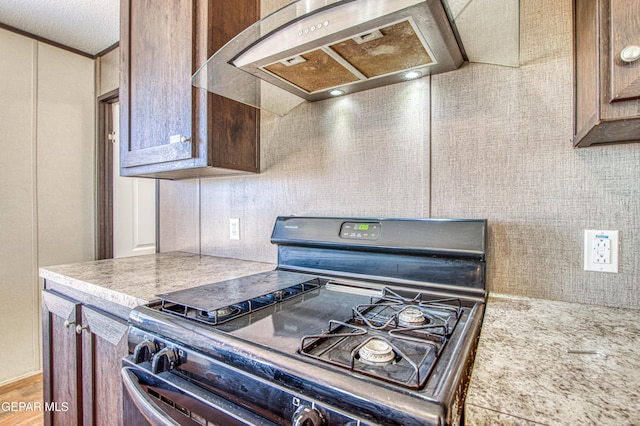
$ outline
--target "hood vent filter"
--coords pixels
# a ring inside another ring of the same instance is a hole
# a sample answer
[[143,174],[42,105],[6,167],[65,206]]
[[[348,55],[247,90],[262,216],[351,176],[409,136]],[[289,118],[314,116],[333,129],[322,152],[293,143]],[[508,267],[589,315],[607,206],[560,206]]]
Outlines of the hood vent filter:
[[317,101],[331,97],[333,93],[347,94],[404,81],[407,73],[422,76],[454,70],[461,65],[469,51],[464,51],[458,37],[471,40],[475,61],[482,62],[481,58],[497,52],[502,56],[510,56],[511,48],[498,50],[502,44],[495,37],[510,41],[509,46],[517,45],[519,28],[517,0],[298,0],[263,18],[241,33],[216,52],[193,76],[193,84],[217,94],[282,116],[304,101]]
[[389,74],[408,71],[414,68],[426,66],[434,62],[424,41],[420,39],[409,19],[395,24],[364,33],[348,39],[260,67],[261,70],[281,79],[310,94]]

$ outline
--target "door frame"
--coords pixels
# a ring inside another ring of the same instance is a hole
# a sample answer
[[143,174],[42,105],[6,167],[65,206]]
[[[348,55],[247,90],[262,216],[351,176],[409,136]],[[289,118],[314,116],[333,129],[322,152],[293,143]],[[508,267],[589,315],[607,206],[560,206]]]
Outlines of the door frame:
[[98,129],[96,165],[97,175],[97,222],[96,239],[97,243],[96,260],[108,259],[113,258],[113,147],[109,135],[114,131],[113,126],[112,104],[119,102],[119,89],[115,89],[102,95],[97,99]]

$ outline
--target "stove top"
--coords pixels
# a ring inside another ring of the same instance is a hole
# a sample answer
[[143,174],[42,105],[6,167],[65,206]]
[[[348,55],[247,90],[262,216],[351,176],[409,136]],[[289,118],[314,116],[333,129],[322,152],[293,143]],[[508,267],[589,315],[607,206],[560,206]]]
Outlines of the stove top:
[[286,271],[277,270],[161,295],[155,308],[163,312],[207,325],[238,338],[289,354],[297,354],[307,359],[335,366],[376,379],[417,390],[424,386],[438,358],[460,319],[466,312],[461,299],[453,298],[444,299],[422,292],[399,292],[379,283],[349,282]]

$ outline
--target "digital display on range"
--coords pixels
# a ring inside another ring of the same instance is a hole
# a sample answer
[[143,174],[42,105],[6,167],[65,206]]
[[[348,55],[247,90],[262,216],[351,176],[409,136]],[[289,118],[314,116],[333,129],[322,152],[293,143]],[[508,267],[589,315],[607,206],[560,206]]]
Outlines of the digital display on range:
[[340,238],[352,239],[375,240],[379,238],[381,226],[380,222],[366,222],[368,223],[360,222],[344,222],[341,227],[340,232]]

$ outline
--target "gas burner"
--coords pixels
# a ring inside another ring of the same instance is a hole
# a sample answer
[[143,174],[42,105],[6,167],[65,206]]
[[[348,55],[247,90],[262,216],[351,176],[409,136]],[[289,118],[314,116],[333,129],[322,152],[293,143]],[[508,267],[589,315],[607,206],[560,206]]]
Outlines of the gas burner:
[[238,307],[234,306],[227,306],[216,310],[208,311],[202,311],[201,314],[202,316],[210,319],[217,320],[223,319],[231,316],[236,315],[242,311],[242,309]]
[[[298,353],[371,377],[413,389],[418,389],[424,385],[445,342],[419,336],[407,336],[403,334],[393,334],[384,330],[370,328],[330,319],[328,329],[323,334],[303,336]],[[405,331],[414,329],[404,328]]]
[[274,292],[267,296],[267,297],[272,298],[278,300],[283,299],[284,297],[287,293],[285,289],[281,289],[281,290],[274,291]]
[[346,321],[330,320],[328,329],[321,334],[303,336],[298,353],[381,380],[401,385],[408,388],[418,389],[424,385],[435,363],[457,324],[463,311],[460,299],[453,298],[428,300],[426,293],[417,293],[408,298],[399,295],[388,288],[384,288],[381,296],[371,296],[370,303],[360,304],[352,308],[352,317]]
[[365,343],[359,350],[358,353],[362,362],[368,363],[374,365],[389,364],[396,356],[390,344],[384,340],[376,338],[372,338]]
[[415,308],[406,308],[401,311],[398,315],[399,325],[406,327],[410,327],[421,326],[428,322],[428,321],[420,310]]

